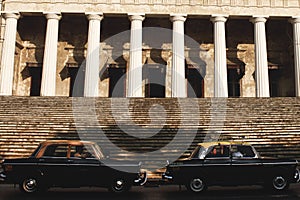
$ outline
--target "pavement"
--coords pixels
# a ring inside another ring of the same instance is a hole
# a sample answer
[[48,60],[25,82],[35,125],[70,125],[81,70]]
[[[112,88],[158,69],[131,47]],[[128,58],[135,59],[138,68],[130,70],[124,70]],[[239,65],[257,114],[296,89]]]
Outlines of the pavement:
[[185,187],[181,187],[174,185],[165,185],[154,187],[142,187],[134,186],[129,192],[120,194],[114,194],[107,191],[107,189],[94,187],[92,188],[76,188],[72,189],[56,188],[51,188],[48,192],[34,195],[21,193],[17,185],[15,188],[14,185],[0,184],[0,200],[112,200],[116,199],[129,200],[192,200],[200,199],[202,200],[229,199],[262,200],[274,199],[277,200],[293,200],[295,199],[300,200],[300,184],[292,184],[287,192],[283,193],[274,193],[266,190],[261,187],[257,186],[229,187],[209,187],[206,192],[199,194],[193,194],[187,191]]

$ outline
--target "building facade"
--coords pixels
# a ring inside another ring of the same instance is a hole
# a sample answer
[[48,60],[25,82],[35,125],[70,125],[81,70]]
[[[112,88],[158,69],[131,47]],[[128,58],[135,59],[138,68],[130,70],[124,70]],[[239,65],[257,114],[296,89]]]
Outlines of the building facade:
[[294,0],[98,0],[3,0],[1,4],[2,15],[1,36],[0,94],[22,96],[75,96],[98,97],[233,97],[275,97],[300,96],[300,0]]

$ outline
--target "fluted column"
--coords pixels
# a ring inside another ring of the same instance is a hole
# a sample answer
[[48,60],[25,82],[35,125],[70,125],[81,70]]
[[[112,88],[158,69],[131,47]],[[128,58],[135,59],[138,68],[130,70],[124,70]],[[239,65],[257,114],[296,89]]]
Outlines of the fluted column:
[[226,20],[227,22],[227,17],[225,16],[212,16],[211,21],[213,22],[214,26],[214,60],[215,64],[214,69],[215,73],[214,74],[214,96],[217,97],[228,97],[228,92],[227,71],[226,50],[226,46],[225,25]]
[[61,15],[58,13],[45,13],[45,16],[47,20],[46,36],[45,41],[45,45],[43,63],[42,73],[41,86],[41,96],[55,96],[56,87],[56,83],[57,53],[58,36],[59,20],[61,19]]
[[254,16],[251,20],[251,21],[254,25],[254,32],[255,54],[255,60],[256,68],[255,72],[256,86],[256,96],[259,97],[270,97],[269,84],[268,66],[267,53],[266,35],[265,24],[267,20],[266,17],[258,16]]
[[172,88],[172,97],[187,97],[187,87],[185,77],[185,65],[184,48],[185,50],[184,43],[184,23],[186,19],[186,15],[175,14],[170,16],[170,19],[173,23],[173,27],[172,48],[172,82],[171,80]]
[[84,96],[87,97],[95,97],[99,96],[99,86],[100,54],[100,26],[101,21],[103,18],[103,14],[101,13],[86,13],[87,17],[89,21],[88,36],[87,52],[86,59],[85,78],[84,91]]
[[144,19],[144,14],[128,14],[129,18],[131,22],[130,48],[130,58],[129,62],[128,79],[128,84],[127,97],[143,97],[142,76],[142,22]]
[[299,97],[300,95],[300,15],[299,17],[295,17],[290,20],[290,21],[293,25],[293,32],[294,54],[294,58],[295,76],[295,89],[296,97]]
[[14,62],[15,44],[16,40],[17,22],[20,16],[19,13],[4,13],[3,15],[6,20],[6,24],[4,38],[2,54],[0,70],[0,95],[12,95],[13,82],[14,68]]

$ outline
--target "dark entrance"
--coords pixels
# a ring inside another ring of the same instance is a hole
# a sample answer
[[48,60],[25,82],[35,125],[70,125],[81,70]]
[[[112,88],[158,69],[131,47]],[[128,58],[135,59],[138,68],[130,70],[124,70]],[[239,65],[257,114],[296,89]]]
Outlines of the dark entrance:
[[69,96],[72,97],[82,97],[84,93],[84,79],[85,75],[84,74],[84,69],[83,71],[82,67],[68,67],[68,71],[70,79],[70,89]]
[[30,96],[40,96],[41,84],[42,68],[41,66],[36,66],[38,67],[28,67],[29,72],[31,77],[30,94]]
[[278,68],[272,68],[270,65],[269,67],[269,83],[270,97],[277,97],[281,96],[279,94],[279,81],[281,74],[280,75],[280,70],[276,69]]
[[187,68],[187,73],[186,71],[188,83],[189,83],[187,86],[187,93],[188,97],[190,97],[199,98],[204,97],[204,81],[203,77],[200,73],[200,71],[196,68]]
[[241,95],[241,85],[240,83],[242,78],[245,74],[245,64],[238,59],[233,57],[231,57],[227,59],[227,72],[228,90],[228,97],[240,97]]
[[165,96],[165,80],[166,72],[165,67],[164,65],[154,64],[146,64],[145,66],[144,64],[143,72],[145,83],[146,81],[145,88],[145,97],[152,98],[164,98]]
[[240,78],[239,69],[234,67],[230,68],[229,66],[227,70],[228,89],[228,96],[231,97],[240,97]]
[[125,97],[126,95],[126,70],[125,66],[120,68],[117,68],[113,66],[110,66],[108,70],[109,76],[109,97]]

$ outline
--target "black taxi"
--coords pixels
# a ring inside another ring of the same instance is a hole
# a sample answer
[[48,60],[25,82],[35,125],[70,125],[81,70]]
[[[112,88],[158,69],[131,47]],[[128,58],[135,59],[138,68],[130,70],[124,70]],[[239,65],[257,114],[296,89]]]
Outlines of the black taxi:
[[287,189],[290,183],[300,182],[299,169],[297,168],[298,160],[261,157],[255,149],[254,147],[249,144],[241,142],[233,142],[221,141],[219,142],[213,142],[199,143],[198,145],[189,157],[184,159],[180,159],[166,166],[166,172],[164,173],[162,178],[172,184],[185,185],[189,191],[197,193],[204,191],[207,187],[212,185],[225,186],[250,185],[262,185],[268,188],[271,188],[276,191],[282,191]]
[[26,158],[8,159],[4,159],[1,164],[0,178],[7,183],[19,184],[21,191],[28,193],[34,193],[40,191],[44,191],[51,187],[71,187],[94,186],[105,187],[109,189],[110,191],[118,193],[129,190],[132,185],[143,185],[147,179],[146,173],[141,171],[141,163],[121,162],[123,161],[112,160],[104,156],[100,148],[96,143],[88,141],[60,140],[47,140],[49,141],[42,142],[32,154],[32,155]]

